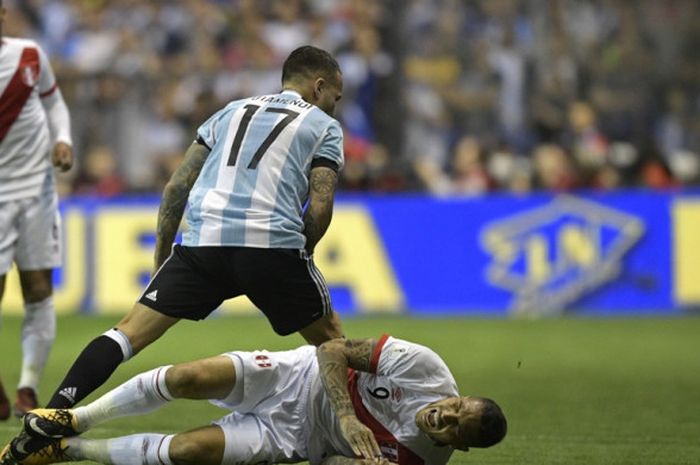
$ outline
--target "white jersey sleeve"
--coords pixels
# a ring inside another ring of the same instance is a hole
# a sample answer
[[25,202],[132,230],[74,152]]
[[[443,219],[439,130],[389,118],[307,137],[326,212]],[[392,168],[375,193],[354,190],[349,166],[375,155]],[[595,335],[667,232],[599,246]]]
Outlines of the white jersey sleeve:
[[457,390],[455,380],[443,360],[432,350],[424,346],[384,335],[380,341],[373,357],[373,368],[377,376],[390,378],[392,382],[403,387],[427,391],[448,396],[455,395]]
[[53,71],[47,56],[41,48],[38,49],[41,72],[39,79],[38,86],[41,103],[46,113],[53,143],[62,142],[72,146],[70,119],[69,111],[59,88]]
[[205,121],[197,130],[197,136],[200,142],[202,142],[211,150],[215,145],[219,137],[219,124],[221,120],[228,111],[230,104],[216,112]]
[[57,82],[48,58],[41,47],[37,46],[40,66],[40,71],[38,83],[38,89],[40,97],[44,97],[55,91],[57,88]]
[[343,168],[344,164],[343,141],[343,133],[339,123],[335,120],[332,120],[325,131],[319,147],[313,156],[314,160],[322,158],[327,159],[333,162],[337,165],[339,170]]

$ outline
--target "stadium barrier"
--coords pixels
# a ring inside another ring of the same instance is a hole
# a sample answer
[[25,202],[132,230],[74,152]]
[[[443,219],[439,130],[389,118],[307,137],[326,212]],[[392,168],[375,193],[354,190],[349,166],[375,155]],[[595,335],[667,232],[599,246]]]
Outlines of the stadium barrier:
[[[550,195],[437,198],[419,195],[386,196],[348,195],[339,197],[332,224],[314,256],[329,285],[335,307],[346,314],[401,313],[420,315],[544,315],[565,312],[581,314],[677,314],[700,306],[700,191],[670,192],[629,191],[558,196]],[[57,312],[62,313],[124,314],[139,296],[151,272],[158,197],[105,200],[75,197],[62,202],[65,265],[55,276]],[[21,300],[16,274],[11,272],[3,306],[6,312],[21,313]],[[246,298],[228,300],[218,312],[235,314],[257,312]]]

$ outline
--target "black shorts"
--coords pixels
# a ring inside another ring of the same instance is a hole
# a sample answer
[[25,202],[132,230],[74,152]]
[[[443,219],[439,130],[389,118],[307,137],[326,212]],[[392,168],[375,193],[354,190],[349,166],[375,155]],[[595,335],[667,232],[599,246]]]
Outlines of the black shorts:
[[245,294],[267,317],[276,333],[287,335],[302,329],[331,311],[330,298],[327,286],[320,272],[304,251],[289,249],[270,249],[235,247],[191,247],[175,245],[170,255],[152,279],[139,300],[141,304],[169,316],[194,320],[204,319],[225,300]]

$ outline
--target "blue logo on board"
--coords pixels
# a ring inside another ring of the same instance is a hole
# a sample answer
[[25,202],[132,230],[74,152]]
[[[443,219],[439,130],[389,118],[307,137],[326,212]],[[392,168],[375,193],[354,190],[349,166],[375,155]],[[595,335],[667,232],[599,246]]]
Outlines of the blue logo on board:
[[625,254],[637,243],[644,233],[644,224],[639,218],[618,210],[576,197],[561,195],[545,206],[533,209],[487,224],[481,232],[482,247],[489,253],[492,259],[485,271],[486,280],[493,285],[513,292],[511,312],[517,314],[554,314],[560,312],[586,294],[615,279],[619,274]]

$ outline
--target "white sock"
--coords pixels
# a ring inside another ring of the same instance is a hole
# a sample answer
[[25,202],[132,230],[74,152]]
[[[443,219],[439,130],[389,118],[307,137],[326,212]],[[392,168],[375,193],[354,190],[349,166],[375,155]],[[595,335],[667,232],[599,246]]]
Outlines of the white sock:
[[86,406],[75,408],[73,412],[77,422],[79,431],[83,432],[104,421],[126,416],[144,414],[155,410],[174,399],[167,388],[165,381],[166,372],[173,365],[168,365],[137,375],[116,388],[110,391]]
[[39,383],[55,337],[56,329],[56,319],[54,308],[53,297],[50,296],[42,301],[34,303],[24,303],[25,312],[22,329],[22,346],[23,356],[21,373],[18,388],[28,387],[38,391]]
[[85,439],[78,437],[67,438],[66,443],[69,447],[66,454],[76,461],[85,460],[94,461],[102,464],[121,465],[174,465],[169,456],[169,447],[174,435],[152,434],[136,434],[112,439],[98,440]]

